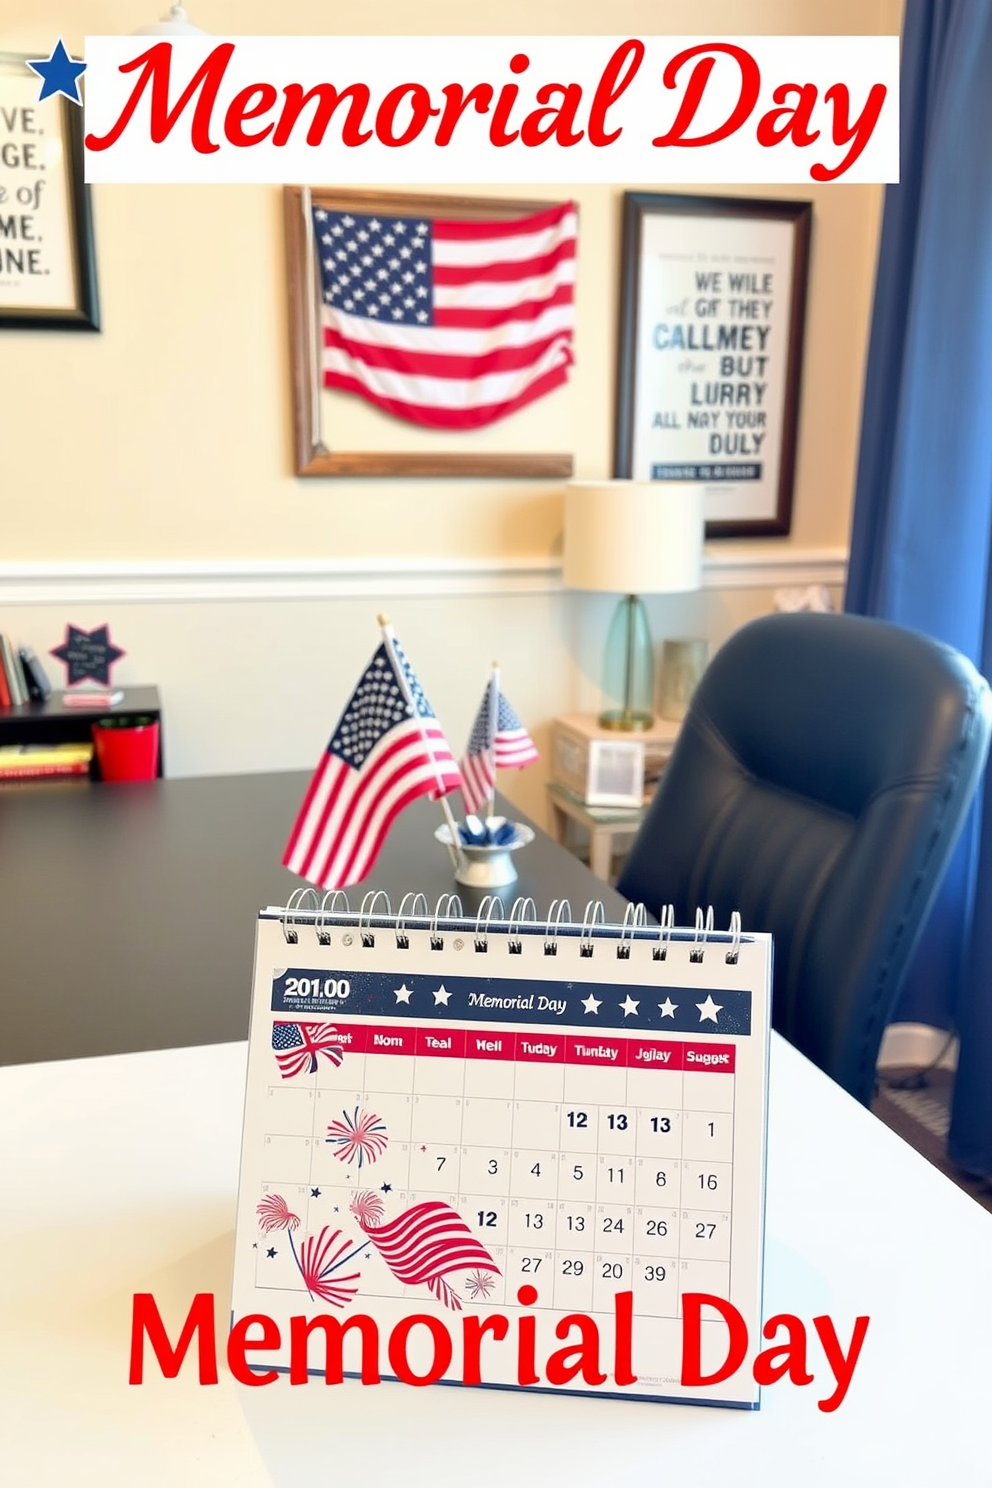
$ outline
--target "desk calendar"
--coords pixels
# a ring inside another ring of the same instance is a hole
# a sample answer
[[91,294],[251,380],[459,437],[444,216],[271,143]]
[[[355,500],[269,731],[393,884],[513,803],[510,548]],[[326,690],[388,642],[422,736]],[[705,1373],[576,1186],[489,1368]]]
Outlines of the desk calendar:
[[[755,1407],[759,1396],[748,1365],[759,1343],[771,942],[768,937],[568,922],[560,910],[550,921],[417,917],[268,910],[259,917],[235,1261],[233,1320],[256,1319],[252,1368],[286,1370],[293,1379],[468,1383]],[[729,1312],[741,1318],[751,1341],[747,1359],[729,1357]],[[682,1383],[689,1323],[695,1326],[701,1383]]]

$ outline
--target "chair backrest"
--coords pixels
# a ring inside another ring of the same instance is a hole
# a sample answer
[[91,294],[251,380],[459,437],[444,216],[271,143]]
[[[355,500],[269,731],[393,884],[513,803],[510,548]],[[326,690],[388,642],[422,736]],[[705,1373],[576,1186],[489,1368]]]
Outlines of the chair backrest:
[[870,1101],[879,1046],[914,945],[974,793],[988,750],[992,709],[988,685],[969,662],[952,648],[880,621],[849,616],[799,613],[769,616],[742,627],[716,654],[697,688],[673,754],[618,883],[621,892],[654,912],[672,902],[678,924],[691,923],[697,907],[713,906],[718,927],[739,908],[744,928],[771,932],[775,936],[773,1023],[782,1034],[861,1102]]

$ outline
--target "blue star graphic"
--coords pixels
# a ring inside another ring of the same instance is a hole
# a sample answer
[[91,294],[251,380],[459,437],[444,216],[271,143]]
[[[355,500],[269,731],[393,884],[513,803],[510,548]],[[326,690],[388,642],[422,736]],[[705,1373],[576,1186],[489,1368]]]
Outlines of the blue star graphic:
[[50,57],[46,59],[29,60],[26,65],[44,81],[38,102],[60,93],[77,105],[81,105],[82,101],[78,86],[78,78],[86,70],[86,64],[72,61],[60,37]]
[[277,1251],[274,1247],[270,1247],[266,1253],[268,1258],[273,1258],[277,1255]]

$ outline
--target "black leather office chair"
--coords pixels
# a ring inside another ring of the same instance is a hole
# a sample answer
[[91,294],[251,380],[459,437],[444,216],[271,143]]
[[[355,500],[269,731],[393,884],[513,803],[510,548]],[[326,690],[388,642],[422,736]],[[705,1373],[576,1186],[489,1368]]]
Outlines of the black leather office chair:
[[992,709],[988,684],[962,655],[921,635],[879,621],[849,616],[800,613],[769,616],[743,627],[717,652],[696,690],[673,755],[619,880],[620,892],[657,914],[664,904],[674,904],[676,924],[692,923],[697,907],[713,906],[718,928],[739,908],[744,928],[774,933],[773,1024],[786,1038],[864,1104],[871,1100],[878,1049],[913,948],[981,774],[988,749]]

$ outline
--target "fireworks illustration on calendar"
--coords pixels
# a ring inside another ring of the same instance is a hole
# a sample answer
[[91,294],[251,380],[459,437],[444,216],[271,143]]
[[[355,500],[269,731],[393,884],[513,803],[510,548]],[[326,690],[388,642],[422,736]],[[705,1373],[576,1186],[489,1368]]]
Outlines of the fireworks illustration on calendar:
[[342,1110],[342,1120],[328,1123],[326,1141],[337,1148],[335,1155],[340,1161],[350,1164],[356,1162],[360,1170],[366,1162],[374,1163],[386,1149],[388,1140],[386,1124],[373,1112],[356,1106],[352,1115],[346,1110]]
[[[295,1263],[310,1297],[340,1308],[351,1302],[358,1291],[361,1274],[358,1269],[340,1273],[343,1267],[351,1265],[369,1248],[369,1241],[359,1245],[346,1237],[341,1230],[324,1226],[314,1235],[303,1237],[298,1248],[293,1234],[301,1225],[300,1217],[292,1212],[282,1195],[272,1193],[255,1206],[260,1229],[268,1237],[280,1232],[287,1235]],[[275,1256],[274,1246],[269,1253]]]
[[334,1066],[340,1066],[345,1051],[338,1041],[338,1031],[330,1024],[320,1023],[275,1021],[272,1028],[272,1048],[283,1079],[288,1079],[301,1074],[314,1074],[318,1067],[318,1056],[323,1055]]
[[467,1277],[465,1284],[466,1293],[470,1300],[486,1300],[491,1294],[495,1285],[494,1277],[490,1274],[476,1270]]
[[[446,1278],[476,1267],[500,1274],[495,1262],[458,1213],[443,1201],[427,1201],[412,1206],[391,1221],[385,1221],[383,1200],[375,1191],[368,1190],[355,1194],[350,1205],[351,1213],[397,1280],[408,1285],[425,1285],[436,1299],[453,1310],[462,1310],[462,1301]],[[493,1283],[481,1269],[470,1275],[466,1289],[471,1300],[486,1296]]]

